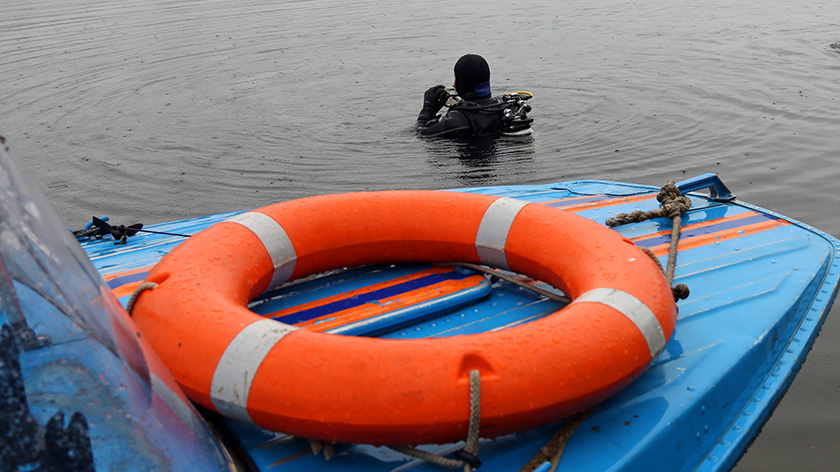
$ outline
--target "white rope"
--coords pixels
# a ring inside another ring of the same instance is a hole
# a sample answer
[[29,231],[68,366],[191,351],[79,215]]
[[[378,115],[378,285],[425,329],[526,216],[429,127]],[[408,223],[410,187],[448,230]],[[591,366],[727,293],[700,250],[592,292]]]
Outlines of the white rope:
[[130,316],[131,315],[135,304],[139,296],[143,291],[153,289],[159,286],[156,282],[144,282],[138,286],[132,294],[126,305],[126,310]]

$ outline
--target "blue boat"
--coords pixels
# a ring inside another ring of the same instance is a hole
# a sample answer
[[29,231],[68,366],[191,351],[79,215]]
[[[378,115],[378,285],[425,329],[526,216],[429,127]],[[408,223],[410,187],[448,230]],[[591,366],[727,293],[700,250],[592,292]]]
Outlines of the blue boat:
[[[101,220],[72,237],[5,147],[0,153],[0,189],[3,199],[0,228],[3,346],[0,387],[17,401],[3,404],[2,460],[9,470],[49,470],[50,464],[63,463],[74,470],[115,470],[405,471],[442,471],[434,457],[417,458],[416,449],[461,464],[490,471],[547,470],[637,471],[730,470],[743,454],[786,391],[817,336],[839,288],[838,239],[792,219],[737,200],[716,175],[707,174],[675,184],[691,204],[681,214],[673,283],[687,286],[691,294],[677,302],[678,315],[673,336],[634,383],[594,407],[569,418],[514,433],[478,440],[476,453],[463,454],[466,442],[421,445],[412,450],[365,444],[331,444],[267,430],[190,403],[123,308],[153,268],[169,252],[203,230],[241,214],[236,212],[143,227]],[[551,315],[567,303],[556,289],[512,273],[471,266],[448,266],[414,263],[343,268],[286,284],[251,301],[252,312],[292,325],[333,334],[399,339],[447,337],[499,330]],[[658,186],[591,180],[545,184],[456,189],[460,192],[507,197],[579,215],[602,225],[618,215],[659,210]],[[662,216],[613,227],[620,235],[651,251],[667,268],[674,221]]]

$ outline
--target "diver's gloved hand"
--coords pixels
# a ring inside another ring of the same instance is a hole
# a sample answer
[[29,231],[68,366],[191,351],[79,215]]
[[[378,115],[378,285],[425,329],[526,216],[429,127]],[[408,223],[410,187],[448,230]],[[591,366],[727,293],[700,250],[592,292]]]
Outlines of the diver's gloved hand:
[[435,85],[427,90],[424,95],[424,108],[431,107],[437,112],[446,102],[448,98],[448,94],[445,89],[445,85]]
[[418,118],[418,121],[427,121],[433,118],[438,111],[444,106],[449,97],[444,85],[436,85],[427,90],[424,95],[424,103],[423,108]]

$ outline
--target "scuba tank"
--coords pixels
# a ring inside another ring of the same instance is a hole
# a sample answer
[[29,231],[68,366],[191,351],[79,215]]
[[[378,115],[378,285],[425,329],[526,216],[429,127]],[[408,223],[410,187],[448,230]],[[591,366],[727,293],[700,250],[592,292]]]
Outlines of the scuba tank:
[[525,102],[534,97],[532,93],[524,91],[511,92],[495,98],[491,103],[477,103],[463,100],[457,93],[454,87],[449,86],[445,88],[449,96],[446,103],[447,108],[458,107],[462,110],[481,113],[501,113],[498,131],[503,136],[526,136],[532,133],[531,124],[534,120],[526,115],[533,109]]
[[527,117],[527,113],[531,111],[531,106],[525,102],[533,97],[531,92],[518,91],[502,95],[502,102],[508,104],[503,112],[501,134],[504,136],[523,136],[532,134],[531,124],[534,118]]

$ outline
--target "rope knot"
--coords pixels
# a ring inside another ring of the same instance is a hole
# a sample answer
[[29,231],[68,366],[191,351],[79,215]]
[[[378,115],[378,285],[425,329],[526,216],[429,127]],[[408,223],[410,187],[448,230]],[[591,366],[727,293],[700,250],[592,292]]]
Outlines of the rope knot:
[[669,180],[660,190],[657,199],[660,203],[664,203],[666,199],[674,199],[681,196],[681,192],[673,180]]
[[669,219],[675,219],[682,213],[688,210],[691,206],[691,202],[689,198],[681,194],[680,190],[673,181],[670,180],[661,188],[656,200],[661,203],[663,211]]
[[690,291],[688,287],[684,284],[680,283],[680,284],[675,285],[672,289],[674,296],[675,301],[688,298]]
[[482,464],[481,460],[474,454],[462,449],[453,453],[453,457],[454,457],[462,461],[467,465],[474,469],[478,469]]

